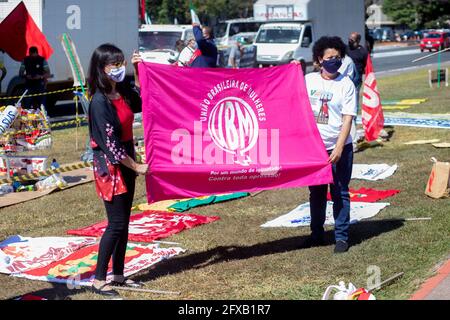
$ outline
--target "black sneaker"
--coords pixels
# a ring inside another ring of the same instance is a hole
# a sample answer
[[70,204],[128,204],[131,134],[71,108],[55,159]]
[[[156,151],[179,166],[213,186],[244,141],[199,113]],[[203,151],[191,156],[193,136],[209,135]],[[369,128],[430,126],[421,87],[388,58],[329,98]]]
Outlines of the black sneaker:
[[336,244],[334,249],[334,253],[343,253],[347,251],[349,247],[347,242],[342,240],[338,240],[337,242],[336,240]]

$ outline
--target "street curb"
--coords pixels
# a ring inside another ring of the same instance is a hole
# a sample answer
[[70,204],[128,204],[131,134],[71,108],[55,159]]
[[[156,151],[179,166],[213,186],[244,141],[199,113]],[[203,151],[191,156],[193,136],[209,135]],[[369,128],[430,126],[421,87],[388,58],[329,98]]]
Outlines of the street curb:
[[450,276],[450,258],[443,266],[439,268],[436,275],[431,278],[429,278],[426,282],[422,284],[421,288],[415,293],[411,296],[409,300],[423,300],[446,278]]

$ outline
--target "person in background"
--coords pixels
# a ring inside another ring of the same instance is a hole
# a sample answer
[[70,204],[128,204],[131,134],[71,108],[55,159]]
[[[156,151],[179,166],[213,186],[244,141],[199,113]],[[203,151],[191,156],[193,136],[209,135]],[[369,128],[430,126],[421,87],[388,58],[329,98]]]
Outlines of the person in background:
[[[20,67],[19,76],[25,78],[25,89],[28,89],[27,95],[40,94],[45,92],[48,78],[50,77],[50,70],[47,62],[44,57],[39,55],[37,47],[29,47],[29,55],[25,58]],[[43,104],[45,103],[45,96],[41,95],[40,96],[30,97],[24,98],[23,103],[24,108],[29,108],[31,107],[35,109],[39,108]]]
[[245,44],[245,42],[244,38],[240,37],[239,36],[236,40],[236,44],[235,45],[231,47],[230,53],[228,61],[228,68],[231,68],[236,69],[240,67],[240,61],[243,54],[243,44]]
[[354,62],[353,61],[348,55],[344,55],[346,56],[342,59],[342,65],[338,71],[341,74],[347,76],[353,81],[357,78],[357,75]]
[[346,53],[351,57],[355,65],[356,71],[356,76],[354,82],[357,91],[357,95],[359,98],[359,92],[362,82],[362,78],[365,73],[366,63],[367,63],[368,51],[364,47],[360,45],[361,38],[360,34],[356,32],[352,32],[349,37],[348,41],[348,45]]
[[367,26],[365,26],[365,32],[366,46],[366,50],[367,50],[369,55],[372,55],[375,41],[374,37],[371,35]]
[[[342,253],[348,250],[350,211],[350,204],[349,185],[351,177],[353,162],[353,156],[352,139],[350,135],[350,131],[353,119],[356,115],[356,96],[354,83],[346,76],[342,75],[338,71],[342,64],[342,60],[345,56],[346,46],[339,37],[329,37],[325,36],[317,40],[313,47],[313,61],[320,67],[320,71],[310,73],[305,76],[307,91],[320,134],[329,156],[329,162],[332,166],[333,183],[330,184],[330,191],[333,203],[333,214],[335,222],[335,253]],[[328,185],[310,186],[311,236],[308,241],[308,246],[315,246],[324,245],[324,226],[326,215]]]
[[[360,94],[360,90],[362,85],[363,75],[365,74],[365,70],[369,53],[364,47],[360,45],[361,38],[360,34],[356,32],[352,32],[349,37],[348,41],[347,52],[346,50],[347,55],[351,57],[355,65],[355,76],[353,80],[356,90],[357,115],[360,111],[359,100]],[[353,140],[353,148],[355,152],[358,151],[357,140],[356,121],[356,117],[352,126],[351,133]]]
[[178,53],[181,53],[185,46],[185,44],[183,40],[180,39],[176,41],[176,49]]
[[186,47],[181,51],[177,61],[178,66],[189,66],[189,63],[196,49],[196,42],[194,38],[190,38],[192,39],[189,39]]
[[140,96],[138,70],[138,63],[142,61],[138,53],[134,53],[131,61],[134,67],[135,81],[135,87],[131,87],[128,83],[124,83],[126,71],[126,62],[123,52],[113,44],[103,44],[96,49],[92,55],[89,70],[89,83],[91,99],[89,110],[89,127],[90,141],[93,152],[95,186],[98,196],[103,200],[108,220],[108,225],[100,241],[94,282],[92,288],[94,293],[107,296],[117,296],[118,292],[106,282],[106,278],[109,262],[112,256],[113,286],[137,287],[143,285],[124,277],[125,256],[128,238],[128,228],[135,187],[136,174],[146,175],[148,171],[148,164],[140,164],[135,161],[135,155],[132,126],[134,119],[134,113],[141,112],[142,101]]
[[5,77],[6,77],[7,71],[7,70],[4,63],[4,53],[5,53],[1,48],[0,51],[0,69],[1,73],[0,80],[0,94],[2,91],[2,82]]
[[213,32],[211,27],[205,26],[201,28],[198,23],[193,23],[193,30],[195,39],[197,43],[198,49],[200,50],[201,54],[194,59],[191,63],[191,67],[213,68],[217,67],[217,62],[218,52],[217,47],[214,41],[214,37]]

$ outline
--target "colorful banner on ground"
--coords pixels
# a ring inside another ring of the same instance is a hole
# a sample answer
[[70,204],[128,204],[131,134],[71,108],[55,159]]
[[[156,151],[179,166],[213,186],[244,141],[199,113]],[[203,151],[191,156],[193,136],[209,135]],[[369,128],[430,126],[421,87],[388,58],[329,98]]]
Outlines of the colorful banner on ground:
[[[311,221],[310,212],[310,203],[308,202],[299,206],[288,213],[264,224],[260,227],[290,227],[309,226]],[[350,223],[353,224],[361,220],[370,218],[375,216],[383,209],[389,205],[389,203],[377,203],[355,202],[351,202],[350,217]],[[327,203],[325,225],[334,225],[333,208],[333,202],[329,201]]]
[[[369,188],[351,189],[351,187],[349,191],[350,195],[350,200],[354,202],[374,202],[385,199],[394,195],[400,192],[400,190],[378,190]],[[331,195],[329,192],[327,195],[327,200],[331,201]]]
[[365,131],[365,137],[368,142],[378,139],[379,132],[383,129],[384,124],[384,120],[382,106],[376,80],[370,55],[368,54],[365,74],[365,78],[363,86],[362,115],[362,121],[363,127]]
[[64,258],[83,247],[94,244],[97,240],[95,238],[75,237],[49,237],[33,238],[17,235],[12,236],[0,243],[0,273],[12,274],[17,273],[24,272],[29,270],[47,266],[53,262]]
[[[182,231],[186,229],[190,229],[196,226],[212,222],[220,219],[219,217],[213,216],[203,216],[192,214],[180,214],[161,211],[146,211],[142,213],[133,215],[130,217],[129,232],[129,241],[142,242],[151,242],[155,240],[165,238]],[[107,225],[107,220],[84,228],[67,231],[67,234],[76,235],[99,237],[104,233]]]
[[139,69],[143,102],[143,117],[147,160],[150,165],[151,174],[147,176],[147,194],[149,203],[172,198],[194,197],[221,193],[242,191],[251,192],[276,188],[286,188],[331,183],[332,177],[328,156],[314,120],[300,66],[292,64],[272,68],[254,69],[224,69],[184,68],[141,62]]
[[[38,280],[66,284],[70,286],[89,286],[93,283],[95,271],[97,263],[98,249],[98,245],[92,245],[83,248],[60,260],[54,261],[47,266],[26,271],[13,275],[15,276],[34,280]],[[124,276],[127,277],[146,269],[159,262],[184,252],[185,250],[179,247],[161,248],[156,244],[146,245],[141,245],[132,243],[128,243],[126,251],[125,262]],[[107,277],[107,281],[112,280],[112,265],[110,261]]]
[[168,211],[178,212],[182,212],[187,211],[195,207],[207,205],[241,198],[249,196],[251,194],[244,192],[237,192],[239,193],[226,194],[220,195],[206,196],[189,199],[179,201],[175,203],[168,207]]

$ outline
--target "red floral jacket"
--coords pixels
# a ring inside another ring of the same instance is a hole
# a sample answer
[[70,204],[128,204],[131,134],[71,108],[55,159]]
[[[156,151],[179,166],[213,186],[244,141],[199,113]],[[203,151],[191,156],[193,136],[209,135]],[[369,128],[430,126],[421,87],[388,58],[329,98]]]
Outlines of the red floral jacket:
[[[94,174],[96,189],[98,195],[102,200],[111,201],[113,196],[125,193],[128,191],[125,184],[120,167],[120,162],[128,156],[134,159],[135,155],[133,142],[122,142],[120,138],[122,129],[121,124],[116,111],[109,99],[101,93],[97,92],[93,96],[89,106],[89,121],[90,143],[93,150]],[[122,94],[134,113],[141,112],[142,101],[138,90],[131,89]]]

